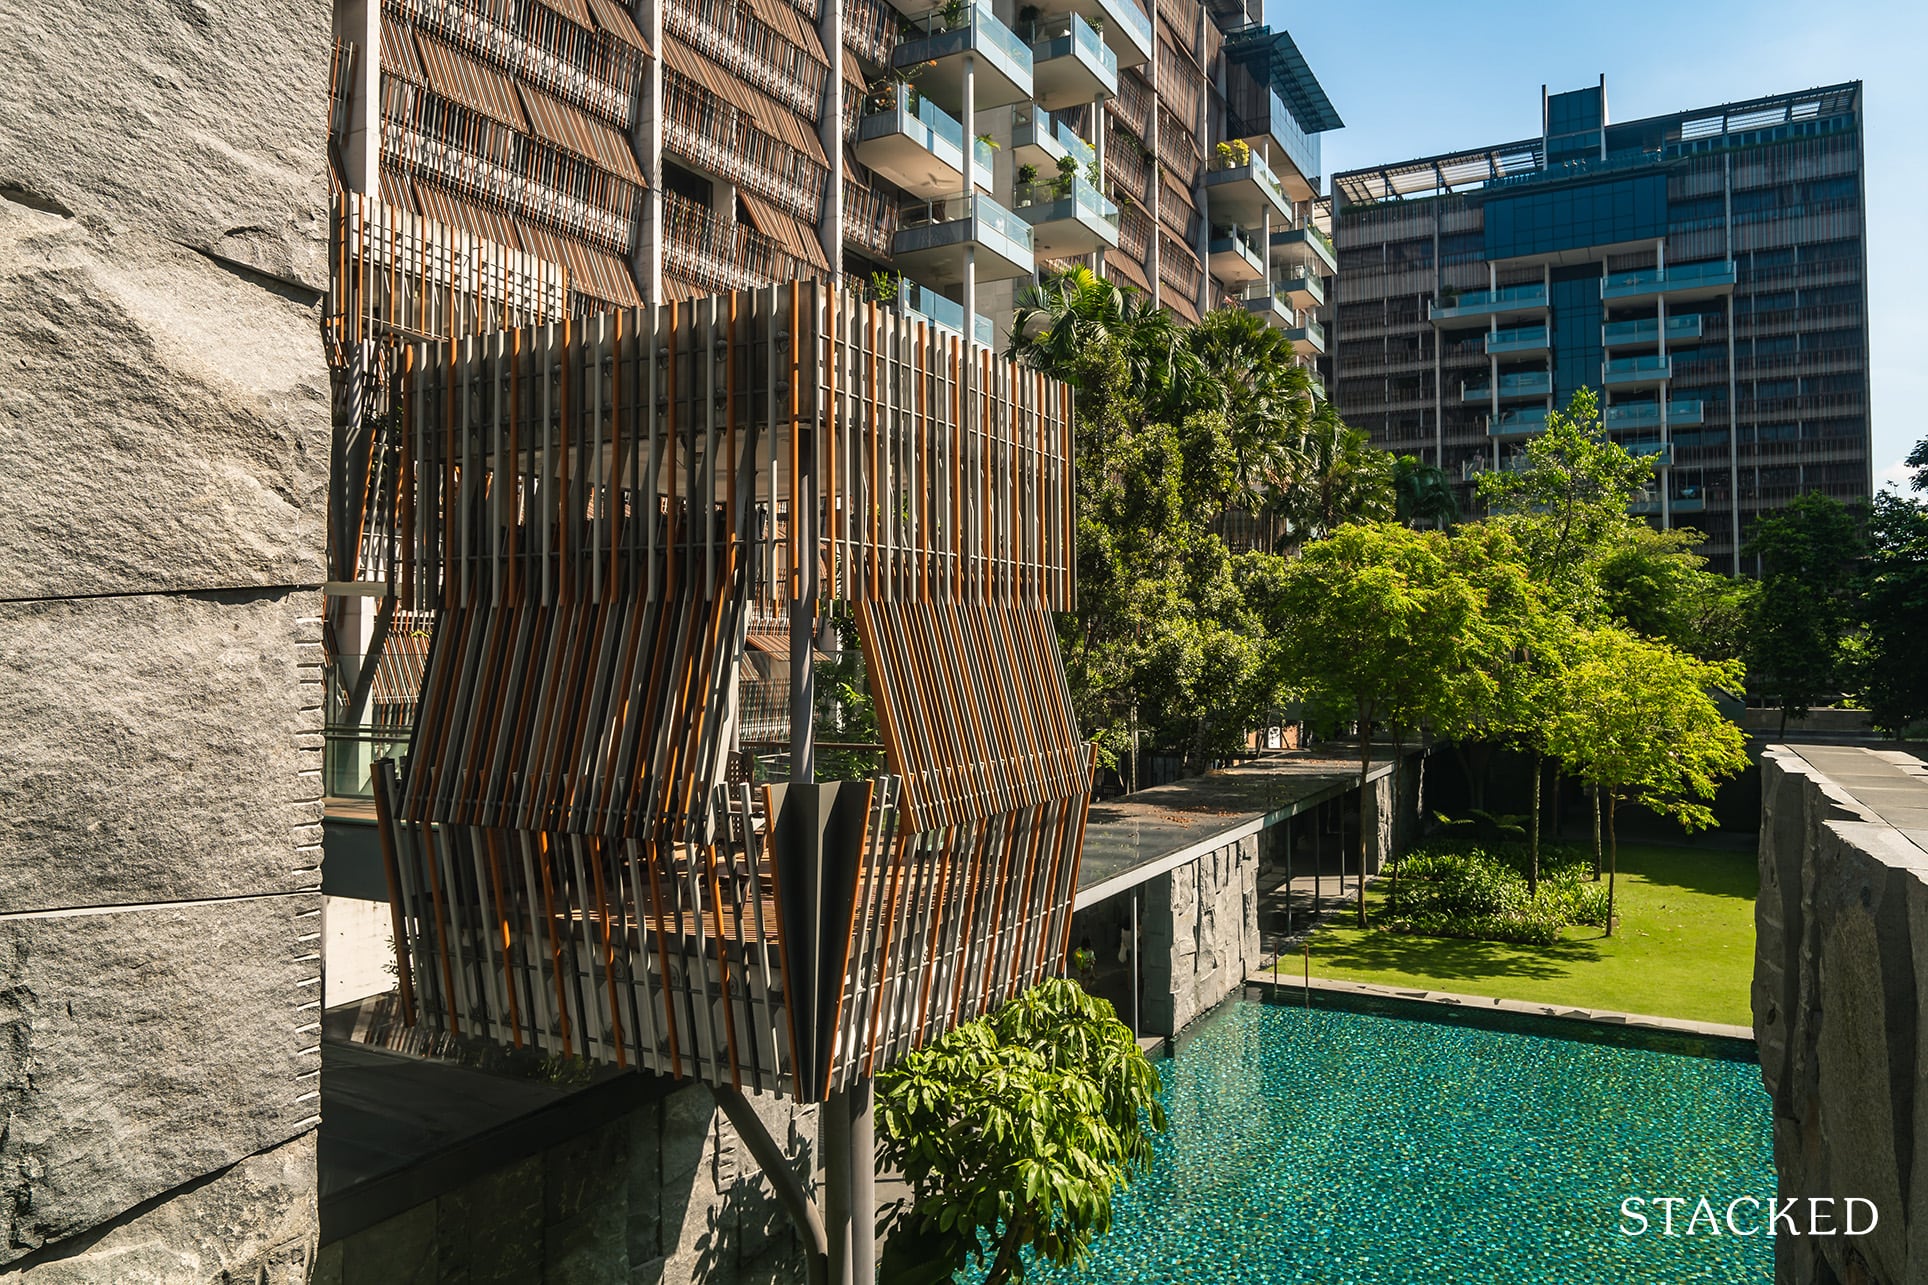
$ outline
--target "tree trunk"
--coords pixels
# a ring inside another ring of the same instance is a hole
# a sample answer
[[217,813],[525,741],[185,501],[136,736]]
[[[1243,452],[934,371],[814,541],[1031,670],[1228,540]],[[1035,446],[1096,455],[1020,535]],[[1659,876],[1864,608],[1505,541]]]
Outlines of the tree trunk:
[[1784,698],[1780,706],[1780,718],[1778,739],[1784,739],[1785,737],[1788,715],[1788,707]]
[[1469,808],[1475,810],[1483,810],[1485,806],[1487,769],[1490,765],[1491,747],[1483,743],[1471,743],[1455,741],[1455,752],[1467,781]]
[[1599,881],[1601,874],[1602,834],[1601,833],[1601,807],[1598,786],[1593,784],[1590,788],[1593,816],[1593,851],[1592,873],[1594,881]]
[[1617,871],[1617,836],[1615,830],[1615,819],[1617,811],[1617,796],[1610,794],[1607,805],[1608,855],[1608,895],[1605,936],[1612,937],[1614,928],[1615,892],[1615,875]]
[[1356,898],[1358,925],[1362,929],[1367,926],[1364,885],[1369,838],[1368,830],[1371,808],[1369,780],[1371,761],[1371,714],[1369,709],[1360,722],[1359,734],[1360,744],[1360,772],[1359,829],[1356,872],[1358,878]]
[[1531,818],[1529,830],[1529,854],[1528,871],[1529,897],[1536,897],[1539,867],[1539,857],[1543,764],[1542,753],[1536,748],[1533,754],[1533,778],[1531,796]]
[[1389,902],[1391,913],[1396,916],[1398,909],[1399,844],[1395,830],[1401,811],[1401,780],[1403,761],[1403,743],[1395,730],[1393,741],[1392,785],[1391,790],[1393,816],[1389,826],[1390,867]]

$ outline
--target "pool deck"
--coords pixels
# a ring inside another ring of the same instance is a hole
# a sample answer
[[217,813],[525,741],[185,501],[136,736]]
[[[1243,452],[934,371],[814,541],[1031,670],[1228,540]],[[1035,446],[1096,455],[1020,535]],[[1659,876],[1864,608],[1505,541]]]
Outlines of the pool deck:
[[[1084,910],[1201,856],[1357,789],[1360,761],[1331,745],[1311,750],[1284,752],[1090,806],[1074,908]],[[1375,745],[1369,780],[1378,780],[1393,771],[1390,746]],[[1405,751],[1410,756],[1424,751],[1417,745]]]
[[1295,993],[1307,988],[1321,992],[1415,1001],[1468,1010],[1501,1012],[1647,1030],[1727,1039],[1754,1044],[1755,1032],[1749,1027],[1561,1005],[1553,1005],[1404,987],[1289,975],[1290,960],[1285,960],[1286,974],[1260,973],[1248,977],[1248,984],[1277,995]]

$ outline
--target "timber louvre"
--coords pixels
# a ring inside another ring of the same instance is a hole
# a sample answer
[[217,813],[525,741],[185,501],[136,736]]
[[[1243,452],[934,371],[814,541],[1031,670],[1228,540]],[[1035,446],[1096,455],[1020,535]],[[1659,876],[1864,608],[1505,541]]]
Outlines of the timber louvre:
[[[419,346],[406,379],[395,580],[404,606],[437,615],[405,775],[383,765],[377,784],[399,914],[398,959],[421,1018],[436,1029],[817,1101],[1056,971],[1065,948],[1092,762],[1076,726],[1050,613],[1072,604],[1071,423],[1069,389],[928,327],[804,282]],[[856,614],[887,766],[876,780],[757,786],[745,779],[737,749],[745,637],[814,578],[821,612],[842,601]],[[822,538],[805,549],[790,518],[808,505]]]

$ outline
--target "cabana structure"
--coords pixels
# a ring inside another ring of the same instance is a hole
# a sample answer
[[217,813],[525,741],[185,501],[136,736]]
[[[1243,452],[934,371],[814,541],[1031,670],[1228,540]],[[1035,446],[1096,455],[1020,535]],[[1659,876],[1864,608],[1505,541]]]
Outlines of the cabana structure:
[[[392,566],[401,606],[435,619],[413,736],[403,765],[377,764],[377,791],[404,1003],[429,1028],[816,1102],[862,1081],[912,1048],[1056,971],[1065,949],[1092,763],[1074,720],[1051,615],[1073,598],[1071,404],[1068,389],[934,328],[849,299],[824,283],[800,283],[417,346],[404,359]],[[884,752],[875,779],[815,782],[811,773],[809,643],[838,612],[853,616]],[[754,630],[787,630],[792,677],[788,780],[765,780],[740,744],[745,649]]]

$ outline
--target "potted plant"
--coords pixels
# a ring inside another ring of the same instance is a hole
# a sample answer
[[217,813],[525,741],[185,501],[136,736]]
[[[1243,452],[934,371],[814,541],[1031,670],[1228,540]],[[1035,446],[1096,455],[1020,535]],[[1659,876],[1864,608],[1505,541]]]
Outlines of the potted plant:
[[1079,166],[1076,158],[1068,155],[1059,159],[1057,166],[1059,173],[1053,184],[1054,193],[1059,197],[1065,197],[1071,194]]
[[939,11],[940,16],[946,30],[957,30],[963,25],[966,12],[966,0],[945,0]]
[[895,301],[900,292],[901,279],[899,275],[878,271],[871,274],[870,283],[873,296],[878,303],[889,303]]
[[1028,185],[1036,182],[1039,176],[1039,171],[1035,165],[1027,163],[1019,167],[1016,172],[1016,182],[1020,185]]

